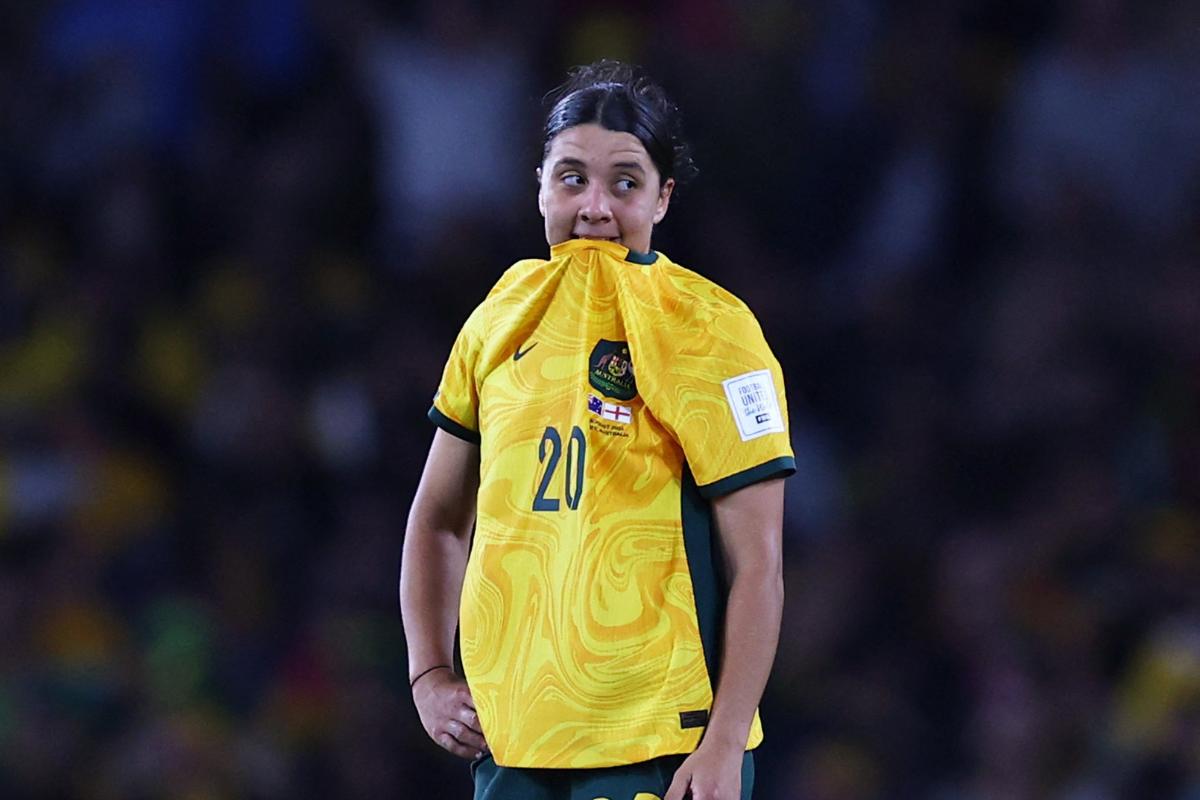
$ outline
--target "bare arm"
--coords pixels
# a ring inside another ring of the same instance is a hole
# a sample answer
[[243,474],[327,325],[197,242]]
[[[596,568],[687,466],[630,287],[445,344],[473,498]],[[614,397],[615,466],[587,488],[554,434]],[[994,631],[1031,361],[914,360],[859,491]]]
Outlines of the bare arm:
[[453,672],[453,645],[474,517],[479,477],[479,447],[437,430],[409,516],[404,541],[399,591],[402,616],[409,654],[409,676],[417,709],[427,733],[448,751],[470,759],[487,750],[466,682]]
[[782,546],[783,479],[756,484],[716,500],[713,505],[717,534],[730,579],[724,631],[724,655],[711,718],[705,734],[705,740],[722,740],[722,744],[744,751],[753,717],[765,687],[776,653],[783,605]]
[[717,536],[730,580],[724,628],[722,664],[710,720],[699,748],[678,770],[665,800],[681,800],[690,788],[692,800],[736,800],[740,795],[740,768],[754,714],[763,692],[775,657],[783,605],[782,550],[783,479],[755,483],[712,502]]

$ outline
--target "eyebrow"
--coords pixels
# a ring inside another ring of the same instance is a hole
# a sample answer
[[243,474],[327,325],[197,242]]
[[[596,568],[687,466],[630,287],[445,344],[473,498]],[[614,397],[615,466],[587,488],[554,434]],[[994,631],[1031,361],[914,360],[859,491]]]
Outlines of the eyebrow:
[[[585,161],[575,157],[565,156],[558,159],[554,166],[555,170],[563,168],[571,168],[586,169],[587,165]],[[634,161],[615,162],[610,166],[614,169],[623,169],[629,171],[636,171],[645,175],[645,170],[642,165]]]
[[555,170],[565,167],[578,168],[586,168],[586,165],[584,161],[578,158],[570,157],[561,157],[556,162],[554,166]]

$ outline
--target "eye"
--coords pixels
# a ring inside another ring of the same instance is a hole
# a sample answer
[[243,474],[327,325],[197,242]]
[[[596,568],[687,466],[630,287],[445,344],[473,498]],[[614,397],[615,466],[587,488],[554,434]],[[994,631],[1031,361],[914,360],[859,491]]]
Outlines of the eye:
[[626,193],[635,190],[638,184],[633,179],[627,178],[621,178],[616,183],[616,187],[619,192]]
[[585,182],[583,176],[577,173],[565,173],[561,179],[564,184],[571,187],[582,187]]

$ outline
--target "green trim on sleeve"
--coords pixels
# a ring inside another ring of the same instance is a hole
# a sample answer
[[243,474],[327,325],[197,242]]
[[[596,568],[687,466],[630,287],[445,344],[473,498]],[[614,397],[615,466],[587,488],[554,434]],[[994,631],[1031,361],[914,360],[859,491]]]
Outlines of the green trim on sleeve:
[[706,499],[712,499],[765,480],[792,475],[796,470],[794,456],[783,456],[726,477],[717,481],[698,487],[699,493]]
[[455,437],[476,445],[481,443],[480,433],[469,429],[445,415],[435,406],[431,406],[427,416],[437,426]]

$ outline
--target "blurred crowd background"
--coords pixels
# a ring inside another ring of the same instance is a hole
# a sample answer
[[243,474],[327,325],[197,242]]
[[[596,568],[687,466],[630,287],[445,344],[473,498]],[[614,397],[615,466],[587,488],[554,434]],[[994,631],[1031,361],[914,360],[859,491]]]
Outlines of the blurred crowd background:
[[1190,0],[911,0],[511,2],[324,0],[63,0],[0,5],[0,797],[11,798],[466,798],[468,770],[426,739],[411,704],[395,590],[405,516],[433,430],[424,416],[456,329],[509,262],[547,252],[534,199],[544,95],[576,64],[607,56],[643,64],[681,104],[702,174],[678,193],[654,246],[739,294],[757,313],[786,373],[799,474],[788,483],[786,611],[780,654],[764,702],[758,797],[768,800],[1200,799],[1200,4]]

